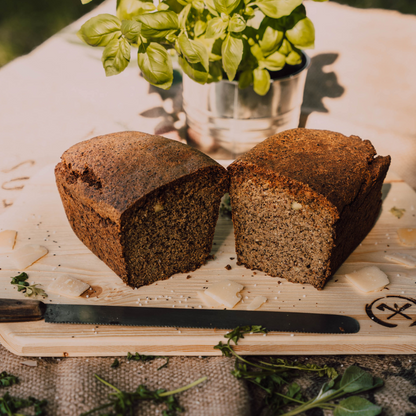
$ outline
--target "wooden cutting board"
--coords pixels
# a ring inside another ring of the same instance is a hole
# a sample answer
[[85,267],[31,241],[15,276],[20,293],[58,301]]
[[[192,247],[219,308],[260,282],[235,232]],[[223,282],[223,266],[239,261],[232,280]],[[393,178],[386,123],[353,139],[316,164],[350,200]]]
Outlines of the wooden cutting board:
[[[27,269],[29,280],[41,284],[46,291],[49,283],[60,273],[68,273],[90,284],[94,289],[88,298],[84,296],[76,299],[61,297],[51,293],[45,302],[165,307],[206,308],[195,293],[225,277],[244,285],[243,300],[235,308],[244,310],[255,296],[262,295],[269,299],[260,310],[343,314],[355,317],[361,324],[360,332],[353,335],[334,335],[275,333],[264,335],[249,335],[240,341],[237,350],[243,354],[407,354],[416,352],[416,326],[412,326],[416,319],[416,270],[388,262],[384,257],[386,252],[402,251],[416,256],[416,250],[400,246],[395,230],[404,227],[416,227],[416,194],[409,186],[394,175],[389,175],[383,188],[384,201],[382,211],[373,230],[339,270],[322,292],[308,285],[293,284],[279,278],[270,277],[259,271],[255,272],[236,265],[232,222],[229,218],[220,217],[216,231],[212,253],[216,257],[197,271],[187,274],[178,274],[167,280],[134,290],[124,285],[120,279],[79,241],[68,224],[54,182],[53,167],[47,167],[29,182],[19,200],[0,217],[0,230],[13,229],[19,231],[15,249],[27,243],[41,244],[48,248],[49,254]],[[220,351],[212,349],[224,336],[226,330],[47,324],[43,321],[23,323],[0,323],[0,342],[14,354],[32,356],[104,356],[125,355],[129,352],[154,355],[219,355]],[[365,294],[358,291],[347,282],[344,274],[369,265],[378,265],[389,277],[391,284],[380,292]],[[10,283],[10,278],[18,273],[12,266],[6,253],[0,256],[0,292],[2,298],[24,298]],[[407,210],[402,218],[398,219],[389,212],[393,206]],[[372,321],[371,312],[377,319]],[[388,327],[386,323],[396,325]]]

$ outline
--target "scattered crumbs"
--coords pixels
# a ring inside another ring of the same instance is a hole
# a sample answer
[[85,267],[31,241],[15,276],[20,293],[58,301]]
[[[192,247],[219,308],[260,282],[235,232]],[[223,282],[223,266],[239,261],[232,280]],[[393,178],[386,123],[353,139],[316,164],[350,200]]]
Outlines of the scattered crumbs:
[[226,270],[231,270],[232,268],[228,263],[225,267]]
[[293,334],[289,335],[292,337],[295,335]]
[[258,273],[254,272],[253,271],[253,275],[256,275]]
[[405,209],[400,209],[394,206],[390,211],[393,215],[399,219],[404,215]]
[[190,279],[191,277],[191,275],[187,275],[186,278],[186,279]]
[[202,308],[202,305],[198,305],[198,308]]
[[276,300],[277,300],[277,296],[273,298],[275,299]]
[[235,258],[234,257],[230,257],[230,260],[234,260]]

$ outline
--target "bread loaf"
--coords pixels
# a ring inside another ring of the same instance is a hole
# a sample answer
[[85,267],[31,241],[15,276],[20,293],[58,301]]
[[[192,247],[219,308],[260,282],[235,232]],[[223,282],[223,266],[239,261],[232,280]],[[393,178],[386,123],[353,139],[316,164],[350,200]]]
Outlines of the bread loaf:
[[150,284],[161,279],[165,279],[178,272],[189,272],[203,265],[210,252],[219,210],[220,199],[228,189],[228,172],[215,161],[197,150],[167,138],[136,132],[123,132],[98,137],[76,144],[64,153],[61,161],[55,168],[56,181],[69,223],[80,240],[127,284],[134,287]]
[[341,134],[323,130],[293,129],[270,137],[234,161],[228,168],[230,176],[230,195],[238,261],[251,269],[259,269],[270,275],[286,278],[289,282],[308,283],[321,290],[326,282],[370,231],[377,217],[381,204],[381,187],[390,163],[390,157],[376,157],[376,152],[371,143],[354,136],[346,137]]

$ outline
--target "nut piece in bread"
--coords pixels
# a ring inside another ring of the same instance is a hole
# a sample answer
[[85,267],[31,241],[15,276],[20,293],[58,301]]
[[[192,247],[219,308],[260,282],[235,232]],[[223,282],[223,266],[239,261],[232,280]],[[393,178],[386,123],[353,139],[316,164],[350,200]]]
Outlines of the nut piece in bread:
[[376,156],[376,151],[370,142],[355,136],[347,137],[338,133],[321,130],[293,129],[278,134],[267,139],[234,161],[228,168],[230,176],[230,195],[238,261],[251,269],[259,269],[272,276],[279,276],[296,283],[309,283],[321,290],[328,280],[373,227],[381,205],[381,187],[390,163],[390,157]]
[[210,254],[221,198],[228,189],[228,172],[215,161],[196,149],[166,138],[138,132],[121,132],[98,137],[76,144],[65,152],[55,170],[56,181],[69,223],[80,240],[127,284],[134,287],[150,284],[158,280],[165,279],[176,273],[192,271],[204,264],[206,257]]

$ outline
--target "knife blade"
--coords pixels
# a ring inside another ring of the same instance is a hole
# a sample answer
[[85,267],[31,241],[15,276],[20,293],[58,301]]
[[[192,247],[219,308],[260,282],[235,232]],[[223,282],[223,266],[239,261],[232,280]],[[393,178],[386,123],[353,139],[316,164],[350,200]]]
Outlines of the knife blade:
[[64,304],[46,304],[40,301],[32,300],[22,300],[0,299],[0,322],[9,322],[28,321],[44,319],[48,323],[109,325],[166,327],[185,328],[202,328],[233,329],[238,326],[255,325],[261,325],[269,331],[314,333],[327,334],[348,334],[357,333],[360,328],[358,321],[351,317],[342,315],[293,312],[250,311],[238,310],[192,309],[146,307]]

